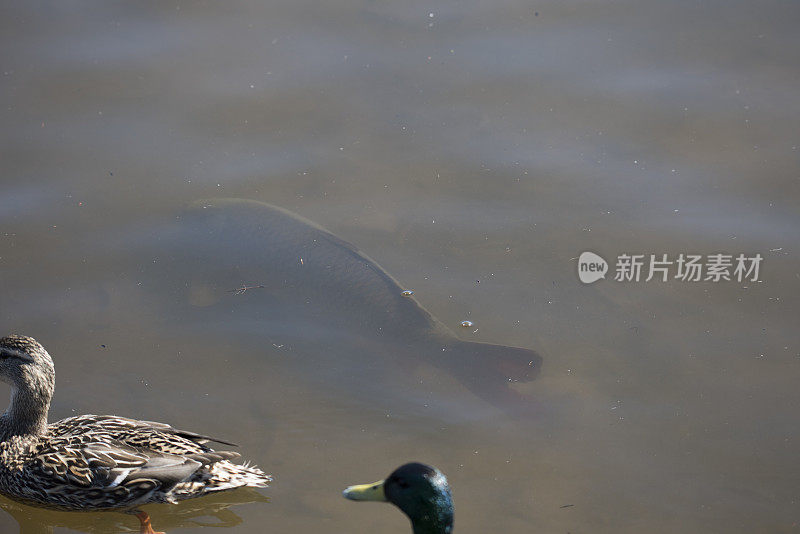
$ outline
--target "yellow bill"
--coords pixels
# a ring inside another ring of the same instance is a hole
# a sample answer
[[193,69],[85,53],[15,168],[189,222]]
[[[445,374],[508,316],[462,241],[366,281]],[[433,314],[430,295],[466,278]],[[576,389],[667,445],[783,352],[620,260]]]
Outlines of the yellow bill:
[[382,480],[374,483],[350,486],[343,491],[343,496],[348,499],[358,501],[376,501],[385,502],[387,501],[384,490],[384,481]]

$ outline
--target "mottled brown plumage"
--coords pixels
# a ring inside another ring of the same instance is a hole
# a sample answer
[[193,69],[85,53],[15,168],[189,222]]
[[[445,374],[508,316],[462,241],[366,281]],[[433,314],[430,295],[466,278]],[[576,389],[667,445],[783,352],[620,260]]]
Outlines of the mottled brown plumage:
[[81,415],[47,425],[47,415],[54,387],[55,375],[52,359],[44,348],[31,337],[13,335],[0,339],[0,378],[12,386],[11,405],[0,418],[0,493],[29,504],[68,510],[132,510],[139,505],[152,502],[171,502],[241,486],[264,487],[272,479],[258,468],[230,462],[241,455],[230,451],[215,451],[205,444],[210,441],[233,445],[223,441],[174,428],[166,424],[111,416]]

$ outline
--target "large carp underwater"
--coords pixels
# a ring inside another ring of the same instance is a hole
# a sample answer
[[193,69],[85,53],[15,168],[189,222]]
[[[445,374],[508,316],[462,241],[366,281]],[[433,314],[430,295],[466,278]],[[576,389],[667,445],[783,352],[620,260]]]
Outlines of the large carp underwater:
[[169,257],[159,258],[158,269],[168,270],[174,287],[170,294],[180,293],[192,306],[179,312],[205,332],[218,332],[241,339],[258,340],[267,352],[276,353],[278,348],[287,356],[275,359],[275,365],[288,365],[303,370],[302,377],[356,385],[366,397],[393,389],[400,395],[404,387],[394,382],[392,377],[411,373],[416,365],[429,365],[446,372],[480,399],[509,412],[530,406],[531,398],[516,391],[511,384],[533,380],[539,372],[542,358],[532,349],[464,341],[424,309],[390,274],[357,248],[310,221],[281,208],[260,202],[240,199],[211,199],[194,202],[163,230],[160,240]]

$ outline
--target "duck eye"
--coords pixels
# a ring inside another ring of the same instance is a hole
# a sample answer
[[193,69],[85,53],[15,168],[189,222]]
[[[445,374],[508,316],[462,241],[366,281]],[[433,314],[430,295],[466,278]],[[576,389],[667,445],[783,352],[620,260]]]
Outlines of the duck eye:
[[12,358],[21,360],[24,362],[32,362],[34,358],[29,355],[15,349],[2,349],[0,352],[0,360],[7,360]]
[[400,488],[405,489],[409,487],[409,486],[408,482],[404,479],[400,478],[401,479],[397,479],[396,483]]

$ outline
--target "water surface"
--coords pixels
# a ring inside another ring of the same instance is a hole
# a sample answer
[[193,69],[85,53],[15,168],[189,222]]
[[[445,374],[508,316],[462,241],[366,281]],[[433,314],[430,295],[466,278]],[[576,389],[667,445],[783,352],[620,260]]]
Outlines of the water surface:
[[[406,519],[393,509],[343,501],[339,491],[350,484],[375,480],[409,459],[433,463],[447,474],[454,489],[457,532],[790,532],[800,523],[798,288],[798,110],[800,50],[797,6],[785,3],[500,2],[485,3],[275,2],[202,3],[10,3],[0,6],[0,78],[2,174],[0,180],[0,322],[3,331],[34,335],[52,352],[59,373],[51,420],[80,413],[110,413],[160,421],[237,441],[244,456],[275,475],[268,502],[231,505],[231,532],[409,532]],[[514,418],[469,391],[457,378],[435,366],[408,366],[395,350],[378,355],[370,367],[345,349],[354,332],[288,321],[279,330],[292,340],[272,339],[260,318],[281,318],[264,293],[231,291],[260,280],[242,280],[235,270],[214,270],[216,285],[203,286],[192,266],[173,271],[175,249],[162,232],[194,199],[243,197],[287,208],[364,250],[460,339],[532,348],[545,358],[539,378],[517,387],[536,407],[533,417]],[[575,258],[587,249],[612,260],[620,254],[762,254],[761,282],[579,283]],[[25,507],[26,528],[52,524],[57,532],[132,529],[136,521],[113,513],[68,519]],[[156,528],[206,533],[190,508],[151,508]],[[364,396],[365,375],[385,384],[391,394]],[[199,520],[211,523],[225,503],[210,503]],[[0,530],[14,532],[18,522],[3,512]],[[304,353],[329,364],[304,365]]]

